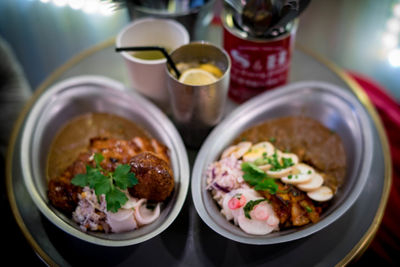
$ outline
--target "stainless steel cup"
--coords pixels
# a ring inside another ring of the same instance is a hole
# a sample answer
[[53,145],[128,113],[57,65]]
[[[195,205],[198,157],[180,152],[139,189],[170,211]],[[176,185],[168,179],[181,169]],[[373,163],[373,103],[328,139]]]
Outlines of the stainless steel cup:
[[175,63],[184,62],[197,62],[204,63],[211,62],[217,66],[223,72],[223,76],[212,84],[199,86],[183,84],[166,68],[167,74],[167,85],[172,113],[173,119],[186,145],[191,148],[199,148],[205,138],[213,127],[221,121],[227,96],[229,86],[231,62],[229,56],[222,48],[207,42],[193,42],[175,49],[171,54],[171,58]]

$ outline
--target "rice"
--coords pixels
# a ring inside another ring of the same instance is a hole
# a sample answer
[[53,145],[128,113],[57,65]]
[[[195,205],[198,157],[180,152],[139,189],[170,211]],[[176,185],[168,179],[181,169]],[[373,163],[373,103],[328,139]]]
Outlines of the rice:
[[98,198],[93,190],[86,186],[83,188],[83,192],[79,196],[79,202],[77,207],[73,213],[73,220],[79,224],[82,231],[87,231],[88,229],[93,231],[100,230],[104,230],[106,233],[110,231],[110,227],[106,222],[106,208],[107,206],[104,194]]

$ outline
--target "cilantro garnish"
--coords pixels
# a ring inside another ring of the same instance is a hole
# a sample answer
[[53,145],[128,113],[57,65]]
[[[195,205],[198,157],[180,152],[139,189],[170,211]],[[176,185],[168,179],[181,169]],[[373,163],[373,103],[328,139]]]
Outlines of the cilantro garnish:
[[277,151],[276,151],[269,157],[267,157],[266,153],[264,153],[262,158],[259,158],[254,161],[254,163],[258,166],[264,165],[268,164],[271,165],[271,171],[277,171],[281,169],[285,169],[286,168],[294,165],[293,161],[291,158],[287,158],[283,157],[281,158],[282,162],[283,163],[280,162]]
[[277,171],[281,169],[285,169],[285,168],[293,166],[294,164],[291,158],[288,158],[282,157],[282,165],[279,160],[277,151],[276,150],[272,156],[273,157],[268,158],[269,164],[273,165],[272,166],[270,170],[273,171]]
[[275,151],[271,158],[269,158],[269,162],[272,166],[270,170],[272,171],[276,171],[276,170],[280,169],[280,163],[278,159],[278,155],[276,151],[275,149]]
[[82,187],[88,186],[95,191],[95,194],[99,197],[103,194],[105,195],[107,204],[107,210],[115,213],[125,204],[128,199],[124,192],[120,191],[132,186],[137,185],[138,181],[134,173],[130,172],[130,166],[127,164],[121,164],[117,166],[114,172],[109,172],[103,169],[100,164],[105,159],[102,155],[97,152],[94,156],[96,167],[91,167],[90,165],[86,165],[86,174],[78,174],[71,180],[71,184]]
[[269,201],[266,199],[259,199],[257,200],[251,200],[245,205],[243,209],[245,217],[248,217],[246,218],[251,219],[250,213],[256,205],[264,201]]
[[268,176],[264,171],[259,168],[253,163],[248,162],[244,162],[240,165],[243,172],[244,172],[243,179],[252,186],[254,186],[255,191],[256,190],[267,190],[269,193],[274,194],[277,192],[278,186],[275,182],[273,178],[269,177]]
[[292,158],[286,158],[282,157],[282,163],[281,167],[284,168],[286,168],[294,165]]

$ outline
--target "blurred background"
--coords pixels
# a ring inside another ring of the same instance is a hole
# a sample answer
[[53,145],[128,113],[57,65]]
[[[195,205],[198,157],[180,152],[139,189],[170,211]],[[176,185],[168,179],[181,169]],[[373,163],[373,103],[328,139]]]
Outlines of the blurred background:
[[[120,29],[130,20],[126,8],[115,10],[113,1],[88,0],[0,0],[0,34],[11,46],[23,68],[29,83],[33,90],[54,70],[76,54],[92,46],[115,36]],[[297,35],[297,42],[303,46],[325,57],[346,70],[351,70],[368,76],[376,81],[388,90],[396,99],[400,101],[400,0],[386,0],[382,1],[370,0],[313,0],[302,15]],[[217,16],[222,6],[222,0],[215,4],[215,12]]]

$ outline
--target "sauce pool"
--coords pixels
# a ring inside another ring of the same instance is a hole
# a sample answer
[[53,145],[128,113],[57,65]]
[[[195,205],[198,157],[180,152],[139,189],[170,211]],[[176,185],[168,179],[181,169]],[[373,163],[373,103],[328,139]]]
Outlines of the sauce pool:
[[98,137],[104,137],[128,140],[136,136],[151,138],[150,134],[136,124],[129,120],[116,115],[104,113],[89,113],[77,117],[68,122],[57,134],[51,145],[47,161],[47,181],[60,175],[70,164],[74,162],[79,154],[87,149],[91,138]]

